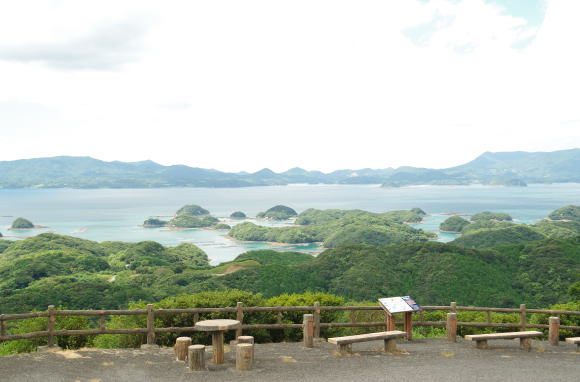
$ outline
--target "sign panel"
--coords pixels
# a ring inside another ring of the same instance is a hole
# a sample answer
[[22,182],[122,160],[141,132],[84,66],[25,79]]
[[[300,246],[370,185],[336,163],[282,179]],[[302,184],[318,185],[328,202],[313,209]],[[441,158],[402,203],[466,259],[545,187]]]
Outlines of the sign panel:
[[378,300],[381,306],[385,309],[391,314],[405,312],[414,312],[423,310],[410,296],[401,296],[403,297],[380,298]]

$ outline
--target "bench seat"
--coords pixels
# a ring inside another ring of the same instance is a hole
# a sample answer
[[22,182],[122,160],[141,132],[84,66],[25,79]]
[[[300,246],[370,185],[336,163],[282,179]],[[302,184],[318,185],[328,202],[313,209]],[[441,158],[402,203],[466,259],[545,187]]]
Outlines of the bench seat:
[[518,332],[496,333],[487,334],[469,335],[464,336],[464,340],[469,340],[476,341],[476,348],[481,349],[488,349],[487,341],[497,339],[520,339],[520,346],[523,350],[530,351],[532,346],[531,345],[532,338],[537,337],[543,337],[543,333],[538,331],[522,331]]
[[387,331],[385,332],[380,332],[349,336],[328,338],[328,343],[335,344],[339,347],[339,351],[341,355],[350,354],[352,351],[352,344],[355,343],[379,340],[384,340],[384,346],[385,352],[393,352],[397,351],[396,344],[396,339],[401,338],[406,336],[406,332],[400,331]]
[[569,337],[571,338],[566,338],[565,341],[569,343],[576,344],[577,346],[577,352],[580,352],[580,337]]

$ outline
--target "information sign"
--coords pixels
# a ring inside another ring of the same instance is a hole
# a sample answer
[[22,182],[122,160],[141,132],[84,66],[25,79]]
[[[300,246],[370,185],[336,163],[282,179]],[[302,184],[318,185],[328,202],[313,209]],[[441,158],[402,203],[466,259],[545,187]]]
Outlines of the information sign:
[[378,300],[381,306],[391,314],[405,312],[414,312],[421,311],[422,309],[419,304],[416,303],[412,297],[408,296],[401,296],[403,297],[380,298]]

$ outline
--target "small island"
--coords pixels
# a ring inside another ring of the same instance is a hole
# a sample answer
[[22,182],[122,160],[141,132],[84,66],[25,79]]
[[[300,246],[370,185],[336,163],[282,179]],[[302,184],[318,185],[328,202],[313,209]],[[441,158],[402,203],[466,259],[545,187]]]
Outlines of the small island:
[[155,218],[150,218],[146,220],[145,220],[143,224],[144,227],[163,227],[167,225],[168,223],[169,222],[165,221]]
[[573,205],[569,205],[558,209],[549,214],[548,219],[556,221],[571,221],[580,220],[580,206]]
[[210,212],[199,205],[192,204],[183,206],[174,214],[172,219],[168,221],[161,220],[156,217],[151,217],[143,222],[143,227],[151,228],[166,227],[172,230],[179,230],[197,228],[207,228],[224,230],[226,229],[230,229],[231,227],[225,224],[221,224],[218,219],[210,215]]
[[34,225],[30,220],[20,217],[13,221],[11,228],[8,229],[11,230],[25,230],[38,229],[47,228],[46,226]]
[[459,216],[451,216],[444,221],[440,224],[439,229],[441,232],[460,233],[466,226],[470,224],[469,221]]
[[240,211],[234,211],[230,216],[230,218],[237,219],[242,219],[246,218],[246,214],[244,212]]
[[282,205],[277,205],[264,212],[257,213],[257,217],[259,218],[275,220],[286,220],[290,218],[298,216],[297,212],[293,209],[289,207]]

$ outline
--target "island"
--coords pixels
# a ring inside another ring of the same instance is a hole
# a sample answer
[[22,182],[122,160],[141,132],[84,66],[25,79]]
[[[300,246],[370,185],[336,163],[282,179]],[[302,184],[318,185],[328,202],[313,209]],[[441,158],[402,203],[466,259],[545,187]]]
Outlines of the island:
[[549,219],[557,221],[557,220],[566,221],[573,221],[580,220],[580,206],[573,205],[569,205],[558,209],[552,212],[548,217]]
[[298,215],[296,211],[289,207],[282,205],[277,205],[264,212],[257,213],[257,218],[262,218],[274,220],[286,220],[290,218],[295,217]]
[[38,229],[47,228],[46,226],[36,225],[33,224],[30,220],[20,217],[15,220],[14,221],[9,229],[10,230],[25,230]]
[[506,213],[496,212],[485,211],[472,215],[471,218],[472,221],[485,220],[506,221],[511,221],[513,220],[511,216],[510,215]]
[[168,223],[169,222],[165,221],[155,218],[150,218],[146,220],[145,220],[143,224],[144,227],[163,227],[167,225]]
[[240,211],[234,211],[230,216],[230,218],[237,219],[242,219],[246,218],[246,214],[244,212]]
[[469,221],[459,216],[451,216],[444,221],[440,224],[439,229],[441,232],[460,233],[466,226],[470,224]]

